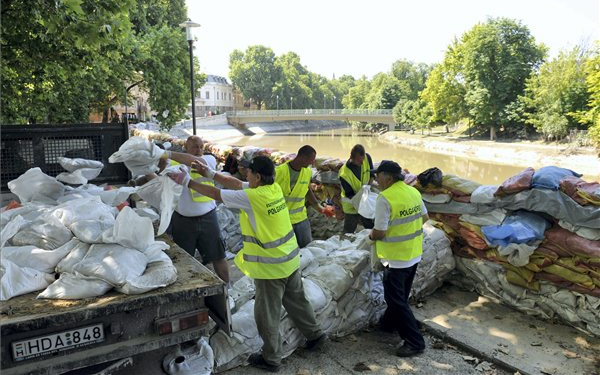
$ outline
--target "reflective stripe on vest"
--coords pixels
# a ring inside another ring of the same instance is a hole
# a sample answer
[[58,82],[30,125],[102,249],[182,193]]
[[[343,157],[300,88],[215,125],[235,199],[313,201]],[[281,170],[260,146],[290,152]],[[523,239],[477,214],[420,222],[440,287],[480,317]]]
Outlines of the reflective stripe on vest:
[[[191,170],[190,173],[191,180],[192,180],[201,184],[215,187],[214,181],[206,178],[201,175],[193,170]],[[204,203],[209,202],[214,200],[214,199],[204,195],[190,188],[188,188],[191,198],[195,202],[200,203]],[[171,159],[171,165],[179,165],[179,163]]]
[[[339,173],[339,177],[344,179],[351,187],[355,194],[360,190],[362,186],[368,184],[370,179],[370,165],[366,154],[361,165],[361,179],[359,180],[352,171],[346,166],[347,162],[341,167]],[[357,214],[358,212],[354,206],[350,202],[346,202],[342,199],[342,208],[344,213],[353,214]],[[345,191],[342,186],[341,193],[342,198],[346,197]]]
[[301,169],[297,180],[293,188],[291,187],[290,168],[289,161],[275,168],[275,182],[279,184],[282,190],[289,211],[291,223],[294,224],[301,222],[307,219],[307,214],[305,204],[305,198],[308,191],[312,173],[311,169],[307,167]]
[[256,226],[252,227],[249,217],[244,209],[240,214],[240,224],[242,231],[243,249],[235,256],[235,263],[244,274],[255,279],[278,279],[287,277],[299,268],[300,264],[299,249],[293,230],[287,206],[279,184],[274,183],[243,191],[248,195]]
[[390,218],[384,239],[375,242],[377,257],[389,260],[405,261],[409,261],[422,255],[423,230],[422,227],[422,202],[420,194],[417,190],[401,181],[398,181],[383,191],[378,199],[386,199],[390,207]]

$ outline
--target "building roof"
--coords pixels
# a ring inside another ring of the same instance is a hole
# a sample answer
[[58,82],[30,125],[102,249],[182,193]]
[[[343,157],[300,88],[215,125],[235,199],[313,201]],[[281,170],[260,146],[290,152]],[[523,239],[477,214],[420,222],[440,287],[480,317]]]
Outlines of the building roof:
[[219,83],[222,84],[229,85],[229,84],[226,78],[221,76],[211,75],[207,75],[207,81],[206,79],[207,84],[209,82]]

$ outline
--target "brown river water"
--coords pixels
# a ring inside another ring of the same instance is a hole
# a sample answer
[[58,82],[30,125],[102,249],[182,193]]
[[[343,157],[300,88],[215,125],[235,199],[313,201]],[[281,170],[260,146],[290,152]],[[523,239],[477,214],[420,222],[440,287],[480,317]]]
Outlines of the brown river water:
[[318,132],[296,133],[275,133],[235,138],[229,140],[226,144],[241,146],[248,145],[273,149],[293,153],[306,144],[313,146],[317,150],[318,156],[326,156],[348,160],[351,148],[356,144],[362,144],[373,159],[374,164],[383,160],[393,160],[412,173],[417,174],[431,167],[437,167],[442,170],[444,174],[453,174],[482,184],[499,185],[506,179],[522,171],[525,167],[496,164],[426,151],[416,151],[380,140],[376,134],[353,131],[346,129],[335,129]]

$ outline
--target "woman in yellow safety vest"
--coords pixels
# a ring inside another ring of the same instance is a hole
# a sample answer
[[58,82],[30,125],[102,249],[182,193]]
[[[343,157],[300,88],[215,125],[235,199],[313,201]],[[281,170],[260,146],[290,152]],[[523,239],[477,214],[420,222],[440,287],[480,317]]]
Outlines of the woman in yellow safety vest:
[[256,293],[254,313],[259,334],[264,342],[262,352],[251,355],[248,361],[253,366],[275,372],[280,369],[282,356],[282,346],[279,328],[282,304],[294,323],[307,339],[306,348],[311,350],[319,349],[327,338],[316,322],[314,311],[304,292],[300,271],[299,248],[293,231],[288,209],[280,186],[274,182],[275,166],[267,156],[256,156],[247,166],[247,182],[214,171],[201,162],[193,163],[193,167],[202,175],[212,179],[228,189],[221,189],[191,181],[189,176],[184,172],[169,175],[173,180],[202,194],[224,203],[226,207],[241,209],[240,224],[242,231],[243,247],[235,258],[235,263],[244,274],[254,279]]
[[423,233],[422,225],[428,218],[427,211],[421,198],[419,191],[403,182],[402,168],[394,161],[382,161],[376,171],[376,178],[381,191],[376,202],[374,227],[369,236],[370,239],[375,241],[375,248],[377,256],[384,265],[384,297],[387,304],[387,308],[380,322],[382,330],[391,331],[397,331],[404,341],[403,345],[396,349],[396,355],[402,357],[409,357],[422,353],[425,348],[425,343],[409,305],[408,301],[411,288],[422,253]]
[[342,209],[344,213],[344,233],[353,233],[360,221],[365,228],[369,229],[373,228],[373,220],[361,216],[350,200],[356,194],[359,192],[363,185],[369,184],[371,180],[371,172],[373,165],[370,155],[366,153],[363,145],[357,144],[351,149],[350,158],[339,170],[339,176],[341,187],[341,195]]

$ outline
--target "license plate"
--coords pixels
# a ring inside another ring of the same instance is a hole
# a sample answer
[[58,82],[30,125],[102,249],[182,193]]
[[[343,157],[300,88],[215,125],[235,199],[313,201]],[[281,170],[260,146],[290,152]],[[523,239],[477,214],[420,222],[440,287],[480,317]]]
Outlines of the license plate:
[[15,342],[12,343],[12,347],[13,357],[15,361],[19,361],[42,356],[69,349],[77,348],[104,341],[104,332],[102,323],[62,332]]

